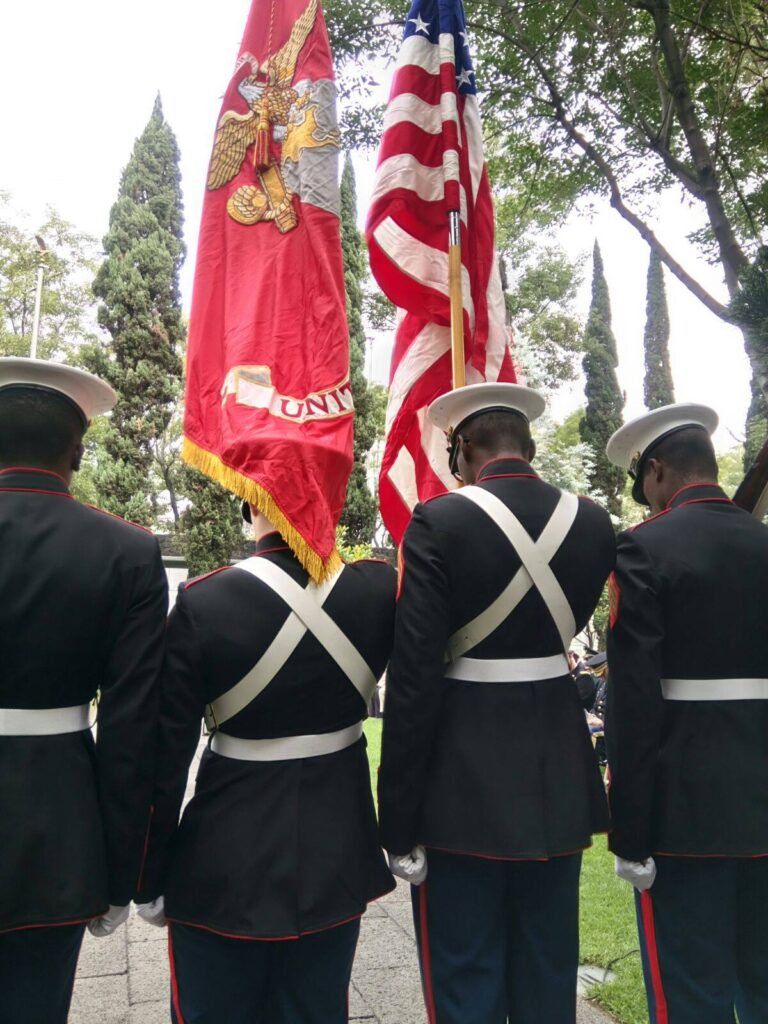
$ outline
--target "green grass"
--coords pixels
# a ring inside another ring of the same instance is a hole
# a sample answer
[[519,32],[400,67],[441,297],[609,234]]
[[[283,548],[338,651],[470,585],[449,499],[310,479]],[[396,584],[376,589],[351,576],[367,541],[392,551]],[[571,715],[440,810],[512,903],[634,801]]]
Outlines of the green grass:
[[593,847],[584,854],[581,878],[580,909],[580,958],[582,962],[611,968],[617,974],[614,982],[594,986],[590,992],[590,997],[614,1015],[623,1024],[648,1024],[648,1018],[635,918],[633,891],[629,885],[615,877],[613,856],[608,850],[605,836],[596,836]]
[[374,801],[377,801],[377,777],[381,754],[381,749],[382,719],[368,718],[364,723],[364,731],[367,742],[367,749],[370,769],[371,785],[374,797]]
[[[608,851],[605,836],[596,836],[593,848],[585,852],[581,877],[580,928],[582,962],[611,968],[616,975],[615,982],[593,986],[589,996],[624,1024],[648,1024],[632,892],[631,887],[614,875],[613,855]],[[378,768],[380,760],[382,723],[381,719],[367,719],[363,728],[367,738],[372,787],[375,799]]]

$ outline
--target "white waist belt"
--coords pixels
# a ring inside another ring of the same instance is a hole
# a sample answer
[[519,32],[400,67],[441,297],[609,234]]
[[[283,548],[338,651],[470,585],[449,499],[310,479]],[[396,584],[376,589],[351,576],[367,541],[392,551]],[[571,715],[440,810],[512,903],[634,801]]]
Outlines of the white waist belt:
[[506,659],[477,659],[466,657],[461,657],[447,667],[446,674],[447,678],[476,682],[499,683],[512,682],[531,682],[547,680],[569,674],[568,662],[562,653],[553,656],[534,658]]
[[347,728],[327,734],[307,735],[265,739],[247,739],[233,737],[219,731],[214,734],[210,749],[222,756],[234,759],[249,761],[273,761],[298,759],[319,756],[338,752],[352,745],[362,736],[363,723],[359,722]]
[[724,679],[661,679],[661,686],[664,699],[676,701],[756,700],[768,700],[768,678],[728,678]]
[[66,734],[90,729],[90,704],[70,707],[47,709],[8,709],[0,708],[0,735],[9,736],[40,736]]

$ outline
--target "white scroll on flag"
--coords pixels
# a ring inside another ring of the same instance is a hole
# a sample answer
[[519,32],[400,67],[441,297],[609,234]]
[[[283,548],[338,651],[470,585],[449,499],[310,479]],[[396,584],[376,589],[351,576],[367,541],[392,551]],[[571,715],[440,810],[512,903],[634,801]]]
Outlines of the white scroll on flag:
[[494,243],[493,207],[483,151],[475,81],[461,0],[416,0],[409,12],[385,118],[373,194],[366,227],[372,273],[385,294],[398,308],[398,323],[391,366],[386,439],[380,478],[380,504],[385,525],[399,544],[416,503],[456,486],[448,468],[445,436],[425,420],[428,403],[452,388],[448,265],[448,212],[460,210],[466,383],[516,380]]

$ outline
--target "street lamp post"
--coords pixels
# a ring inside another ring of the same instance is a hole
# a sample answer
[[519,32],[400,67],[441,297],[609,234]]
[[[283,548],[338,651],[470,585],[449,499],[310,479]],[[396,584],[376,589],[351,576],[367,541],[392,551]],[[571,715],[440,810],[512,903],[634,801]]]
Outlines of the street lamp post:
[[47,251],[46,244],[40,235],[35,236],[39,252],[36,291],[30,356],[34,359],[37,358],[37,351],[41,304],[42,293],[44,274],[44,255]]

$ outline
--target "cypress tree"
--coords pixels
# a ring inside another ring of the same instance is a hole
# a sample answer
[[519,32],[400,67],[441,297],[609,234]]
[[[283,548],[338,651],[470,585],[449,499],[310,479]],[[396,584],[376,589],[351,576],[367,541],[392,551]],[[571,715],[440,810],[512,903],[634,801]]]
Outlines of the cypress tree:
[[357,205],[354,169],[348,153],[345,158],[341,182],[341,215],[340,224],[350,348],[350,378],[355,407],[354,438],[354,460],[340,523],[346,530],[346,540],[351,545],[371,543],[376,523],[376,501],[367,484],[366,461],[368,453],[376,438],[376,422],[374,405],[365,374],[366,340],[362,317],[363,301],[362,285],[367,273],[367,268],[363,241],[357,226]]
[[149,526],[153,520],[152,481],[152,445],[167,428],[180,394],[181,366],[180,349],[185,333],[179,297],[179,272],[186,251],[182,238],[183,214],[178,145],[164,116],[159,95],[146,128],[136,141],[129,161],[122,174],[117,199],[111,210],[108,233],[104,239],[105,258],[94,280],[93,291],[100,300],[98,323],[110,334],[110,344],[92,347],[84,356],[89,368],[100,374],[115,388],[119,397],[103,442],[108,456],[95,476],[99,498],[105,509]]
[[218,484],[189,466],[183,466],[181,481],[185,496],[190,500],[190,506],[181,515],[175,534],[187,564],[189,577],[194,577],[228,564],[234,551],[243,538],[243,524],[241,516],[241,502]]
[[661,260],[654,250],[651,249],[647,279],[646,323],[644,334],[645,373],[644,382],[644,398],[647,409],[651,410],[674,402],[674,389],[671,371],[668,346],[670,327],[668,309]]
[[625,476],[624,471],[612,465],[605,454],[606,444],[612,433],[621,426],[624,397],[619,387],[616,371],[618,360],[616,342],[612,331],[609,293],[599,246],[595,241],[593,256],[592,298],[584,338],[585,353],[582,366],[586,377],[585,392],[587,403],[586,412],[579,426],[581,439],[590,445],[594,456],[594,467],[590,475],[590,488],[605,496],[608,512],[620,518]]

